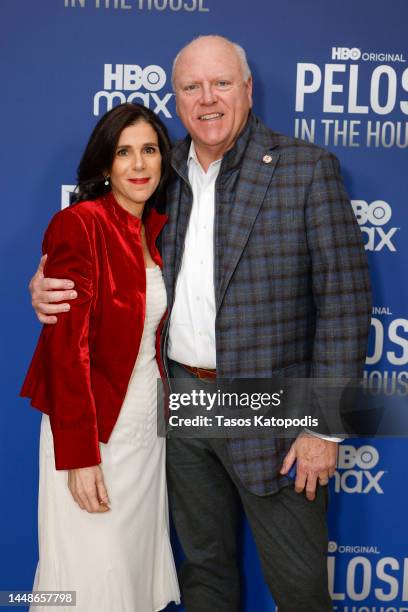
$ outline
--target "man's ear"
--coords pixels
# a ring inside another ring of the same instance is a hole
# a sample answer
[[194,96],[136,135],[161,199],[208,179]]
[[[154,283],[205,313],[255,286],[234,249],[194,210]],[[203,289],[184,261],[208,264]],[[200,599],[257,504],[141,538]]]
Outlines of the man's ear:
[[250,75],[245,85],[247,89],[247,92],[249,104],[250,109],[252,109],[253,103],[253,82],[252,75]]

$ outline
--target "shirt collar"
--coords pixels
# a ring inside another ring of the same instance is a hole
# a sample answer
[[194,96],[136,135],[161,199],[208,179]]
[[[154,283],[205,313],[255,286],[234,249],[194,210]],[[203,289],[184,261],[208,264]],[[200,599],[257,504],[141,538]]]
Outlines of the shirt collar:
[[[204,173],[204,171],[199,161],[196,153],[195,146],[193,141],[191,141],[189,151],[188,153],[187,164],[190,169],[190,164],[193,163],[199,167]],[[217,167],[217,170],[221,164],[222,160],[222,158],[221,158],[211,163],[208,169],[209,170],[213,167]]]

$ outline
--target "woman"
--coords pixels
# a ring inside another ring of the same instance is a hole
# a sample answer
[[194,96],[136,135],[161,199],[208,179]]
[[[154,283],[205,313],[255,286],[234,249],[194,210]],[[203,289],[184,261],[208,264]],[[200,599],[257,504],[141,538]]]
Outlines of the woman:
[[31,398],[31,404],[43,412],[40,445],[39,545],[40,558],[34,585],[35,590],[76,590],[77,612],[151,612],[164,608],[169,601],[179,601],[179,592],[169,538],[165,462],[165,438],[157,438],[157,380],[160,376],[159,331],[166,308],[166,295],[161,273],[161,259],[155,242],[167,218],[157,211],[169,173],[169,140],[165,127],[153,112],[139,105],[123,104],[104,115],[94,129],[79,166],[77,204],[54,215],[44,237],[43,252],[48,254],[45,272],[51,276],[67,276],[75,281],[78,297],[69,314],[62,316],[56,325],[43,328],[21,395]]

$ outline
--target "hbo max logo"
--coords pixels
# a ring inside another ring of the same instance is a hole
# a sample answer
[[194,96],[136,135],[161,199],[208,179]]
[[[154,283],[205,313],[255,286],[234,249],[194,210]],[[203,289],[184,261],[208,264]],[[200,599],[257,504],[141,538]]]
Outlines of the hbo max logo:
[[[116,104],[127,102],[138,102],[151,109],[158,114],[162,113],[167,119],[173,117],[167,106],[174,95],[170,92],[161,93],[161,90],[165,87],[167,80],[166,71],[159,65],[149,65],[143,68],[139,65],[121,64],[104,64],[104,79],[103,90],[97,92],[94,97],[94,115],[96,116],[110,109]],[[104,107],[101,111],[101,101],[104,101]],[[126,94],[123,92],[131,92]]]
[[353,210],[362,232],[365,237],[365,249],[371,251],[380,251],[385,248],[393,252],[397,251],[393,243],[392,239],[399,228],[395,227],[386,229],[383,227],[390,222],[392,217],[392,211],[391,207],[387,202],[380,200],[375,201],[370,204],[362,200],[351,200]]
[[356,61],[360,59],[362,54],[360,49],[356,48],[336,47],[332,47],[332,60],[349,60]]
[[381,494],[385,493],[380,485],[380,481],[385,473],[384,470],[374,471],[379,461],[379,455],[378,451],[374,446],[366,445],[357,448],[351,445],[341,444],[339,447],[339,452],[337,469],[334,475],[334,488],[336,493],[342,491],[346,493],[361,493],[365,494],[371,491]]

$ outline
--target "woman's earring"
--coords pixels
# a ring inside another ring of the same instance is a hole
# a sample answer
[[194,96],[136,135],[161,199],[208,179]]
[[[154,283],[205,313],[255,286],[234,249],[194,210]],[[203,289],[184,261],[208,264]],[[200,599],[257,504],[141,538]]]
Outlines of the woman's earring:
[[105,179],[104,184],[105,186],[109,186],[109,176],[106,176]]

